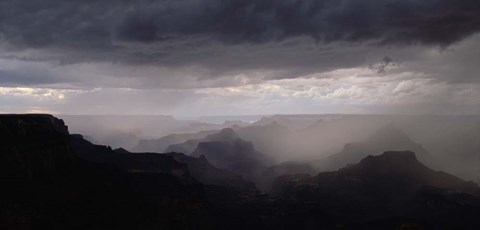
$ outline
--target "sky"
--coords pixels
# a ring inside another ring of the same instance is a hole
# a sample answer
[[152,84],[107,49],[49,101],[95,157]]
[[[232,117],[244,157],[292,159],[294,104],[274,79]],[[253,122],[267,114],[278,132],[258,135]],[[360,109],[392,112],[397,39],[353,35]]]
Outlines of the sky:
[[165,114],[177,116],[331,113],[374,114],[378,113],[421,114],[480,114],[480,1],[476,0],[238,0],[78,0],[74,1],[54,0],[1,0],[0,5],[0,113],[109,114]]

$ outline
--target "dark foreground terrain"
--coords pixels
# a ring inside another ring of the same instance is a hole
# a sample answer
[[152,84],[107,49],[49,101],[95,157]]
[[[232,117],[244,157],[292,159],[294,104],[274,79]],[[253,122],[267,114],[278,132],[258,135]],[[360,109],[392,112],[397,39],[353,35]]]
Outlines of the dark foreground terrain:
[[466,182],[446,173],[431,170],[417,160],[415,153],[407,151],[387,152],[377,156],[368,156],[359,163],[331,172],[324,172],[311,176],[310,170],[303,170],[309,174],[280,175],[274,180],[275,172],[293,168],[295,172],[304,172],[293,165],[283,165],[267,168],[265,172],[257,174],[257,181],[267,181],[272,185],[270,194],[259,193],[254,184],[235,172],[217,168],[208,162],[204,155],[213,154],[225,164],[233,164],[237,162],[223,162],[233,158],[221,158],[221,151],[208,152],[210,148],[203,148],[204,153],[190,156],[179,153],[158,154],[154,153],[131,153],[122,149],[113,150],[109,147],[92,144],[79,135],[71,135],[63,121],[50,115],[0,115],[0,215],[0,229],[276,229],[480,229],[480,188],[472,182]]

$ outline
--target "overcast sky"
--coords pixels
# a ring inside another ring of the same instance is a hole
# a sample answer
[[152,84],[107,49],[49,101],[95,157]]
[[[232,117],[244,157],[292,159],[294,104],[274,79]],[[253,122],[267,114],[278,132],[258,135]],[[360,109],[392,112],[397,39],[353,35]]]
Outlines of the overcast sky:
[[480,0],[204,0],[98,0],[1,0],[0,5],[0,113],[43,112],[59,114],[169,114],[179,116],[267,114],[292,113],[394,113],[417,114],[480,114]]

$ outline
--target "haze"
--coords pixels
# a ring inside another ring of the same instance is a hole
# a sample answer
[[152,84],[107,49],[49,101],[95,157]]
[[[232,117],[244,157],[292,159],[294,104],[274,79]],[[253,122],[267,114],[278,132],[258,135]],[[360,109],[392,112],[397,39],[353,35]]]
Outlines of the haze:
[[[444,0],[414,1],[272,1],[167,0],[157,1],[82,1],[68,2],[57,0],[30,1],[4,0],[0,7],[0,113],[52,113],[64,119],[72,132],[79,133],[92,142],[130,150],[160,152],[171,149],[194,152],[198,140],[229,127],[242,139],[253,142],[253,146],[279,163],[285,161],[316,161],[343,151],[352,143],[368,142],[369,136],[389,125],[406,135],[406,139],[423,146],[428,153],[436,157],[444,169],[466,179],[477,179],[478,167],[464,165],[479,161],[479,139],[480,83],[478,76],[480,45],[480,4],[474,0],[455,2]],[[392,140],[393,144],[367,149],[371,151],[403,150],[393,145],[400,140]],[[171,134],[185,135],[159,144],[154,141]],[[190,141],[187,149],[179,143]]]

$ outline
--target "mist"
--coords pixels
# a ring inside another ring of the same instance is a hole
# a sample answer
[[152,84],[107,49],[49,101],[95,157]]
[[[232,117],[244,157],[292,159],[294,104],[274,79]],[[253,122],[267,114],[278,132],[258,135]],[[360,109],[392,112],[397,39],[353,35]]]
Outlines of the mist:
[[[235,137],[218,137],[226,140],[238,138],[252,143],[255,149],[272,159],[268,166],[289,162],[305,163],[313,167],[316,172],[339,169],[350,164],[358,163],[363,156],[380,154],[386,151],[418,150],[426,153],[416,153],[422,162],[437,170],[441,170],[467,180],[479,181],[480,159],[480,116],[429,115],[328,115],[278,115],[258,116],[256,121],[250,116],[188,118],[191,120],[183,120],[168,116],[61,116],[69,126],[71,132],[81,134],[90,141],[136,152],[148,152],[165,153],[169,151],[177,151],[190,156],[201,142],[217,141],[218,139],[208,137],[228,128],[235,132]],[[340,155],[346,151],[358,155],[331,162],[336,155]],[[427,154],[424,158],[417,154]]]

